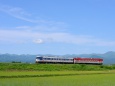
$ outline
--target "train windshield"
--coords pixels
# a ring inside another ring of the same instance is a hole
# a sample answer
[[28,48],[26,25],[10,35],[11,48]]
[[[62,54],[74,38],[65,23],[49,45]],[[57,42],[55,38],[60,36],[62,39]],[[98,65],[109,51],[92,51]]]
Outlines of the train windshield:
[[36,59],[42,60],[44,58],[41,56],[37,56]]

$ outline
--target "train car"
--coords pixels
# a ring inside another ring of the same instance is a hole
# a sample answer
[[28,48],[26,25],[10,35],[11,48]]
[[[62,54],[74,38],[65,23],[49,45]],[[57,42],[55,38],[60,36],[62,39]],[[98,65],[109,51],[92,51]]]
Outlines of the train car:
[[93,64],[102,65],[103,63],[103,59],[99,58],[86,58],[76,57],[78,58],[73,58],[74,60],[74,64]]
[[36,63],[54,63],[67,64],[91,64],[102,65],[103,63],[103,59],[99,58],[80,58],[82,57],[68,58],[56,57],[52,56],[54,57],[50,56],[37,56],[36,59]]
[[37,56],[36,59],[36,63],[55,63],[68,64],[73,64],[74,60],[73,62],[73,58],[71,59],[72,58],[67,59],[59,57],[45,56]]

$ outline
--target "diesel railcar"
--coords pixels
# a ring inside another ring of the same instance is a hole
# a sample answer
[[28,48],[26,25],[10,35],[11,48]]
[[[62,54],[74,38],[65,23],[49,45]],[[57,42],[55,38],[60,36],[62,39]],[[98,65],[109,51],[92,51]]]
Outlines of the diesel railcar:
[[93,64],[102,65],[103,63],[103,59],[101,58],[84,58],[78,57],[76,58],[72,58],[74,59],[74,63],[79,64]]
[[51,57],[41,56],[37,56],[36,59],[36,63],[58,63],[69,64],[73,64],[73,60],[75,59],[71,58],[73,59],[67,59],[59,57],[53,57],[49,56]]
[[80,57],[68,58],[54,57],[38,56],[36,58],[36,63],[54,63],[67,64],[93,64],[102,65],[103,63],[103,59],[101,58],[82,58]]

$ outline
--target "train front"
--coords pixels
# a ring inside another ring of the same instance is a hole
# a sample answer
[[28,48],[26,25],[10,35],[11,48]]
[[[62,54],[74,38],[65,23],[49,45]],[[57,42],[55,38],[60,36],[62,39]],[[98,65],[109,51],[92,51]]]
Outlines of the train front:
[[43,59],[43,57],[41,56],[36,56],[36,63],[41,63],[41,62]]

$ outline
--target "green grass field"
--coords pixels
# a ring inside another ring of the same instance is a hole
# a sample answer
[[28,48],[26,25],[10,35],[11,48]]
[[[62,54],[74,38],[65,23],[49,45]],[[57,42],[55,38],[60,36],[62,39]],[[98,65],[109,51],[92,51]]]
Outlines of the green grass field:
[[[0,77],[0,86],[115,86],[115,71],[113,70],[109,71],[0,71],[0,76],[11,76],[9,77]],[[19,77],[22,76],[24,77]],[[50,76],[47,76],[48,75]]]
[[105,70],[114,70],[115,69],[115,65],[92,65],[78,64],[33,64],[19,63],[0,63],[0,71],[5,70],[24,70],[29,71],[27,70],[31,71],[29,70],[34,71],[66,71],[64,70],[73,71],[80,71],[78,70],[82,71],[80,70],[85,71],[91,71],[89,70],[93,71],[92,70],[96,71]]
[[115,86],[115,65],[88,65],[70,64],[20,64],[4,63],[0,63],[0,86]]

